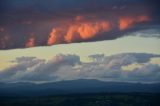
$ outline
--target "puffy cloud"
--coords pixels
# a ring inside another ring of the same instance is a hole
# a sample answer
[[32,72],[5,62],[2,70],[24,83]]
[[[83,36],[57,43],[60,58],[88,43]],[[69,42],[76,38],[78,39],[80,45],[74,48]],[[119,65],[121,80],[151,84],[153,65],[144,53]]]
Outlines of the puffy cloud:
[[156,27],[154,28],[150,28],[152,29],[138,31],[131,33],[131,35],[134,35],[142,37],[154,37],[159,39],[160,37],[160,27]]
[[[87,63],[83,66],[82,67],[81,72],[83,72],[87,74],[82,74],[84,78],[86,77],[91,78],[95,78],[102,79],[108,81],[132,81],[149,82],[160,81],[159,77],[158,79],[160,73],[159,68],[160,70],[160,66],[156,64],[152,64],[150,63],[150,59],[155,57],[159,57],[160,55],[147,54],[141,53],[125,53],[123,54],[119,54],[111,56],[106,56],[102,59],[104,60],[97,60],[91,63]],[[138,68],[133,68],[133,70],[125,70],[121,67],[126,66],[133,64],[135,63],[143,65],[142,66]],[[95,56],[94,58],[99,58],[100,55]],[[142,77],[137,77],[137,75],[141,76]],[[151,73],[148,73],[149,72]]]
[[1,78],[0,78],[2,81],[5,80],[17,80],[24,75],[25,75],[30,72],[31,72],[31,69],[35,69],[33,68],[45,62],[45,60],[34,58],[36,57],[19,57],[17,58],[13,61],[11,61],[16,63],[16,64],[8,68],[7,68],[4,70],[0,72],[1,74],[0,73]]
[[146,82],[152,82],[157,81],[155,82],[160,81],[159,76],[160,78],[160,66],[156,64],[151,64],[147,63],[147,64],[142,65],[142,67],[137,68],[133,70],[129,73],[128,74],[128,78],[129,80],[133,80],[134,79],[136,81],[142,80]]
[[34,57],[22,57],[16,58],[16,60],[11,62],[15,62],[16,64],[0,72],[0,76],[1,76],[0,80],[3,81],[44,81],[55,80],[54,72],[55,73],[60,68],[66,65],[72,67],[77,64],[80,64],[80,58],[78,56],[74,55],[68,55],[58,54],[60,55],[56,55],[54,58],[47,61],[42,59],[38,59]]
[[[13,61],[15,65],[0,71],[0,81],[3,82],[27,81],[38,82],[43,82],[56,81],[63,80],[84,79],[98,79],[108,81],[122,81],[128,82],[126,81],[135,82],[159,82],[160,80],[160,64],[155,64],[151,62],[150,62],[152,58],[159,58],[160,56],[160,55],[151,54],[139,53],[122,53],[124,54],[120,54],[109,56],[105,56],[102,54],[91,55],[88,57],[93,59],[93,61],[88,62],[84,62],[80,61],[80,57],[76,55],[69,55],[59,54],[47,61],[48,60],[39,59],[35,57],[21,57],[17,58]],[[122,68],[132,65],[132,64],[136,64],[140,66],[132,68],[129,69],[129,70]]]
[[92,55],[88,56],[89,58],[95,61],[103,61],[104,57],[104,54],[95,54],[97,55]]

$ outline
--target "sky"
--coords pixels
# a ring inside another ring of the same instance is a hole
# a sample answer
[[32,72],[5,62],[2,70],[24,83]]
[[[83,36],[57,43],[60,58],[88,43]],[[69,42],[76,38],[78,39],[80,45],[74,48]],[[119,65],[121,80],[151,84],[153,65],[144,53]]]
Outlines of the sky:
[[160,12],[158,8],[159,4],[158,0],[75,0],[22,0],[2,0],[0,3],[0,11],[2,15],[0,15],[0,82],[19,82],[23,81],[36,82],[48,82],[65,80],[84,79],[97,79],[106,81],[127,82],[141,82],[145,83],[160,82]]

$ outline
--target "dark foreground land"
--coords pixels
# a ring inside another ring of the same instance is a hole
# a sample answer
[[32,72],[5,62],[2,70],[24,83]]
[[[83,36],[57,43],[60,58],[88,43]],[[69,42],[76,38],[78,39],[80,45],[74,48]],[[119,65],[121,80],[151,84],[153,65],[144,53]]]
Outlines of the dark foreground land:
[[54,96],[36,97],[0,97],[0,106],[160,106],[160,94],[152,93],[103,93],[99,94],[81,94],[63,95]]

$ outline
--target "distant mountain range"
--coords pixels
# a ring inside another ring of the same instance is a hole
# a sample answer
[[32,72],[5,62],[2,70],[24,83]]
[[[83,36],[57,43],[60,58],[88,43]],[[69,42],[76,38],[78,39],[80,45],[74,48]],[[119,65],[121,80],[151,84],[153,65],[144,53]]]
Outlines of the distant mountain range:
[[13,83],[0,83],[0,96],[41,96],[54,95],[65,94],[84,93],[100,93],[104,92],[107,93],[120,92],[124,93],[125,92],[147,92],[160,93],[160,83],[149,84],[135,83],[117,82],[106,82],[97,80],[87,79],[80,79],[78,80],[72,80],[56,82],[39,84],[25,82]]

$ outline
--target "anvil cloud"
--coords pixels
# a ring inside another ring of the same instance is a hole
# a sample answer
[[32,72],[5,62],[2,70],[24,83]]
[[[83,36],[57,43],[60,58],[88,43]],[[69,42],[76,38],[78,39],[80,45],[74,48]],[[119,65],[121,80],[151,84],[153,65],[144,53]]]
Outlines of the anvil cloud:
[[158,0],[22,0],[0,0],[0,13],[1,11],[0,20],[0,49],[6,49],[25,48],[37,46],[48,46],[58,44],[67,43],[95,41],[115,39],[126,35],[124,34],[128,33],[143,29],[149,29],[160,25],[160,17],[159,4]]

